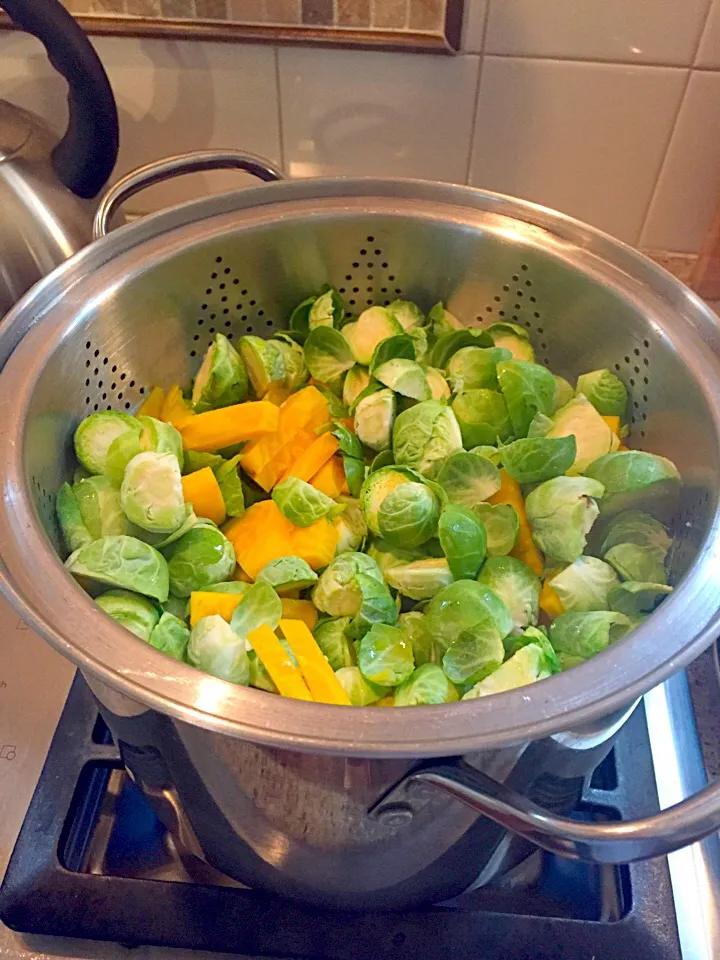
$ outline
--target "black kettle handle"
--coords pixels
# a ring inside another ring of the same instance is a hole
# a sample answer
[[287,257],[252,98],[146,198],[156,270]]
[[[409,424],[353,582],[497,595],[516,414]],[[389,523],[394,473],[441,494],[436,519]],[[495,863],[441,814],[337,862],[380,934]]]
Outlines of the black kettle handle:
[[68,83],[69,121],[67,131],[52,152],[52,164],[56,174],[62,183],[80,197],[89,198],[96,196],[108,180],[117,159],[119,136],[117,107],[105,69],[85,33],[58,0],[0,0],[0,6],[17,26],[39,39],[45,48],[51,63]]

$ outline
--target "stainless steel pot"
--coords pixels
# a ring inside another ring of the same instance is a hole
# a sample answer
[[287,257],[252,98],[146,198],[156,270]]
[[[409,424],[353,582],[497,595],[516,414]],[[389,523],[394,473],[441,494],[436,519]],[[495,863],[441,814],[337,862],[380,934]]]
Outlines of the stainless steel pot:
[[[712,787],[655,818],[628,824],[578,824],[557,815],[571,808],[584,777],[601,761],[639,696],[696,657],[715,637],[720,619],[718,500],[720,461],[720,340],[715,318],[696,296],[645,258],[593,229],[538,206],[464,187],[407,181],[318,180],[279,183],[187,204],[124,228],[92,245],[33,289],[0,328],[0,457],[3,463],[0,539],[6,593],[24,618],[84,671],[134,777],[188,851],[246,883],[324,904],[354,908],[394,907],[449,897],[486,880],[517,856],[507,830],[568,856],[615,863],[662,854],[720,827],[720,787]],[[686,482],[673,559],[674,594],[632,636],[577,668],[526,688],[471,702],[402,710],[348,709],[289,700],[229,684],[169,660],[107,619],[58,563],[54,493],[71,470],[71,434],[82,415],[106,407],[133,409],[150,383],[188,382],[216,329],[234,335],[282,328],[291,306],[326,281],[341,289],[352,311],[402,295],[428,307],[441,297],[469,326],[504,317],[527,326],[542,360],[564,375],[604,366],[618,370],[631,390],[632,441],[678,462]],[[205,154],[152,166],[125,179],[101,204],[96,222],[98,234],[121,199],[151,180],[228,161],[227,155]]]

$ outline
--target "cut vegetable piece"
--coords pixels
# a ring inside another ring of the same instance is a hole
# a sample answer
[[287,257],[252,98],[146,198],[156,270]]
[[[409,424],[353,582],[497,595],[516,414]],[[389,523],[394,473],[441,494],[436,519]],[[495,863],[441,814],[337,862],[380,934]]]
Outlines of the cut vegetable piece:
[[351,701],[319,647],[306,623],[296,619],[282,619],[280,623],[280,628],[296,659],[300,670],[314,700],[318,702],[340,705],[351,705]]
[[263,625],[250,632],[248,639],[253,649],[277,687],[281,695],[301,700],[312,701],[312,696],[299,669],[294,666],[284,647],[271,628],[267,625]]
[[386,308],[379,306],[373,306],[362,312],[357,321],[346,324],[341,332],[349,345],[357,363],[369,366],[376,348],[380,342],[390,337],[404,333],[401,325]]
[[490,504],[506,504],[513,507],[519,519],[519,531],[517,541],[510,553],[528,565],[538,576],[542,574],[544,567],[544,561],[532,538],[532,530],[529,523],[524,500],[519,484],[504,469],[500,471],[501,483],[500,490],[489,498]]
[[341,332],[329,327],[318,327],[309,334],[304,346],[304,355],[308,370],[314,379],[326,384],[331,383],[352,367],[355,362],[351,349],[346,339]]
[[135,416],[147,416],[159,419],[162,419],[162,413],[165,396],[165,392],[162,388],[155,386],[137,411]]
[[214,341],[207,350],[193,384],[192,401],[194,412],[199,413],[240,403],[247,397],[248,379],[244,364],[240,356],[226,336],[218,332],[215,336]]
[[131,415],[110,410],[95,413],[82,420],[74,434],[74,446],[76,455],[81,464],[92,474],[103,474],[106,470],[108,450],[115,439],[128,432],[135,434],[140,428],[137,419]]
[[342,459],[337,456],[332,456],[310,480],[310,484],[330,498],[335,499],[341,495],[346,485],[346,477]]
[[402,358],[396,358],[381,364],[373,371],[377,380],[400,395],[417,400],[426,400],[431,398],[431,391],[424,372],[422,368],[416,361]]
[[219,615],[230,624],[233,612],[242,599],[242,593],[221,593],[213,591],[193,591],[190,595],[189,610],[190,624],[193,628],[201,618],[213,615]]
[[194,415],[187,401],[184,399],[182,391],[179,385],[174,385],[168,390],[163,403],[161,415],[159,419],[172,424],[178,430],[193,419]]
[[305,560],[297,556],[284,556],[271,561],[258,574],[257,581],[269,583],[281,596],[288,596],[297,591],[298,597],[300,590],[313,586],[318,579],[317,575],[309,566]]
[[540,609],[552,620],[562,615],[565,611],[561,601],[551,584],[550,579],[546,579],[543,584],[540,596],[539,603]]
[[335,501],[309,483],[294,476],[290,476],[275,486],[272,497],[285,517],[297,527],[307,527],[321,518],[342,511]]
[[576,443],[576,455],[573,464],[567,471],[568,475],[582,474],[594,461],[617,448],[618,438],[592,404],[582,395],[578,395],[565,406],[559,409],[552,418],[552,425],[545,435],[548,439],[574,435]]
[[182,432],[184,448],[197,451],[212,452],[277,430],[279,425],[279,409],[271,403],[260,401],[230,406],[196,415],[178,429]]
[[390,447],[391,441],[391,435],[397,407],[396,397],[393,391],[388,388],[384,388],[370,393],[359,400],[354,410],[354,431],[361,442],[374,451],[381,451]]
[[329,433],[325,433],[317,438],[294,463],[281,479],[293,476],[308,482],[318,471],[338,450],[338,439]]
[[328,565],[335,555],[339,537],[337,529],[326,517],[305,528],[295,528],[291,542],[293,554],[305,560],[312,569],[318,570]]
[[187,518],[187,511],[183,497],[182,480],[178,460],[174,454],[147,452],[136,455],[127,465],[120,490],[120,499],[124,513],[130,521],[143,529],[155,534],[170,534],[179,528]]
[[487,389],[471,389],[458,394],[452,402],[452,408],[460,428],[463,444],[467,448],[485,444],[494,444],[499,441],[506,442],[512,435],[512,427],[506,403],[502,394],[496,391]]
[[75,577],[84,577],[102,583],[143,594],[164,603],[168,599],[169,587],[168,566],[163,556],[151,546],[131,536],[108,536],[85,545],[70,555],[64,565]]
[[282,610],[283,620],[279,623],[282,630],[283,621],[291,620],[294,621],[300,621],[309,631],[313,631],[317,625],[318,615],[317,609],[311,601],[307,600],[284,597],[282,599]]
[[274,501],[268,500],[252,504],[242,516],[225,525],[224,530],[228,538],[233,544],[237,561],[249,577],[254,580],[266,564],[279,557],[297,554],[292,543],[293,534],[296,529],[281,513]]
[[209,519],[218,525],[222,524],[226,518],[226,510],[224,500],[217,479],[209,466],[182,477],[182,488],[185,501],[191,504],[196,515]]
[[603,417],[616,417],[620,418],[625,414],[628,398],[627,389],[622,381],[608,369],[600,369],[579,376],[576,385],[576,393],[584,395]]
[[283,355],[275,342],[252,336],[242,336],[239,341],[240,354],[247,370],[254,392],[260,398],[264,397],[273,382],[282,383],[286,376],[286,369]]

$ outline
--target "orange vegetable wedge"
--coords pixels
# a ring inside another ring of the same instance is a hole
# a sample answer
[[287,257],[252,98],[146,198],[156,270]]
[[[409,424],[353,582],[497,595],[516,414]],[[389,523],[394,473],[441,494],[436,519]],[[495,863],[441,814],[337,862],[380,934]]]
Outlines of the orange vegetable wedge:
[[333,499],[336,499],[343,491],[346,486],[346,482],[345,473],[342,461],[339,457],[333,456],[309,481],[311,485]]
[[306,624],[300,620],[281,619],[280,628],[296,659],[300,670],[314,700],[318,702],[347,706],[351,705],[349,698],[341,685]]
[[224,526],[223,531],[234,547],[237,561],[248,576],[253,580],[267,563],[278,557],[293,555],[292,540],[293,533],[297,528],[283,516],[274,501],[268,500],[253,504],[243,514]]
[[182,484],[184,499],[191,504],[196,515],[211,520],[218,525],[222,524],[226,518],[226,509],[221,490],[212,469],[208,466],[182,477]]
[[282,609],[282,615],[284,620],[302,621],[312,633],[317,623],[318,615],[317,609],[311,601],[302,599],[292,598],[284,595],[281,597]]
[[619,416],[602,416],[602,419],[607,425],[613,433],[620,437],[621,422]]
[[152,388],[150,393],[138,410],[135,415],[138,416],[149,416],[158,419],[162,419],[162,414],[165,397],[165,393],[163,389],[157,386]]
[[182,435],[184,448],[200,452],[212,452],[277,430],[279,419],[279,408],[267,401],[256,401],[237,404],[195,415],[179,429]]
[[503,468],[500,472],[501,476],[501,487],[494,495],[487,499],[490,504],[508,504],[516,510],[519,520],[519,533],[517,542],[510,555],[526,563],[539,577],[542,573],[544,568],[543,559],[532,538],[532,533],[525,509],[525,505],[520,486]]
[[199,620],[209,615],[219,615],[229,623],[234,611],[242,598],[241,594],[228,594],[206,591],[193,591],[190,596],[190,624],[192,628]]
[[336,452],[338,448],[338,440],[330,433],[325,433],[317,437],[314,441],[300,456],[281,478],[283,480],[290,476],[294,476],[308,482]]
[[183,397],[181,388],[177,385],[172,385],[168,391],[163,402],[160,419],[171,424],[179,430],[193,419],[194,415],[188,403]]
[[551,619],[555,619],[564,613],[564,608],[558,595],[551,585],[550,581],[546,580],[543,584],[539,600],[540,609]]
[[339,538],[339,534],[335,526],[325,517],[304,528],[296,528],[291,543],[292,548],[286,554],[298,556],[305,560],[312,569],[318,570],[328,565],[335,555]]
[[291,661],[286,650],[270,627],[265,624],[248,633],[248,639],[252,647],[278,689],[281,695],[312,702],[313,698],[300,671]]

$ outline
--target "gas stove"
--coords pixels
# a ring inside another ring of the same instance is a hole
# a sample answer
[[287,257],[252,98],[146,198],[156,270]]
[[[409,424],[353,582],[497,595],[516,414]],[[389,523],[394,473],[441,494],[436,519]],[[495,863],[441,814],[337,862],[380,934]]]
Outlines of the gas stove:
[[[719,955],[720,842],[715,837],[663,860],[621,867],[598,867],[574,863],[537,851],[496,882],[435,907],[403,913],[359,914],[324,912],[251,890],[179,851],[122,768],[116,750],[85,683],[2,604],[5,633],[0,641],[0,876],[7,869],[0,895],[0,957],[16,960],[56,956],[116,960],[131,946],[146,960],[182,958],[192,949],[245,956],[326,960],[374,960],[378,958],[438,960],[615,960],[711,960]],[[707,654],[688,671],[649,694],[624,729],[613,750],[588,783],[573,817],[593,820],[634,818],[678,801],[718,772],[716,707],[718,686],[711,655]],[[70,691],[43,765],[42,758],[69,685]],[[12,857],[7,861],[22,820]]]

